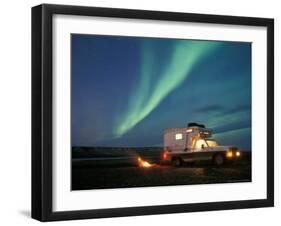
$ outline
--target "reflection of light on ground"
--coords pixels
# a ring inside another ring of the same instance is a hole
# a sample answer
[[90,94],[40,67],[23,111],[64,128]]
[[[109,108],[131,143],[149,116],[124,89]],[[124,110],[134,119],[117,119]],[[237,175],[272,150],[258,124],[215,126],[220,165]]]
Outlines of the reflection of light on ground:
[[195,175],[204,175],[205,173],[205,169],[203,168],[194,168],[192,169]]

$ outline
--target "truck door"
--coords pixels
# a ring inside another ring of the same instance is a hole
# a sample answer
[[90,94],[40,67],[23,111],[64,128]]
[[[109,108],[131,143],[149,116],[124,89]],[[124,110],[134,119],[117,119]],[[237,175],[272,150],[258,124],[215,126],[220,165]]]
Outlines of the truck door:
[[205,140],[203,139],[200,139],[196,140],[195,146],[195,150],[193,158],[196,160],[208,160],[210,158],[211,154],[211,152],[209,152],[209,148]]

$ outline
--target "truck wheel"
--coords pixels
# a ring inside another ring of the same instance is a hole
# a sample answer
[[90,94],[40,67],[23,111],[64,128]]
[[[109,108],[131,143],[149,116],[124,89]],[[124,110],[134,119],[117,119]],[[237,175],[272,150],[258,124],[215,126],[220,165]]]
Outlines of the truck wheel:
[[176,158],[172,159],[172,165],[176,167],[178,167],[182,165],[182,162],[180,158]]
[[214,160],[213,158],[215,164],[219,166],[223,164],[224,162],[224,157],[220,154],[218,154],[214,156]]

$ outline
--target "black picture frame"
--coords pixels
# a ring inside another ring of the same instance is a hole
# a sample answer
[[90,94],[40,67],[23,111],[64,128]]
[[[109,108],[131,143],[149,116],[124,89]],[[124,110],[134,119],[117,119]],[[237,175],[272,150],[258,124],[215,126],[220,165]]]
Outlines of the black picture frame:
[[[220,210],[266,207],[274,206],[274,19],[230,16],[196,14],[169,12],[136,10],[126,9],[73,6],[43,4],[32,8],[32,218],[42,221],[49,221],[113,217],[158,214],[162,214],[186,212]],[[52,210],[52,112],[52,97],[52,18],[54,14],[91,16],[121,18],[147,19],[151,20],[174,21],[236,25],[261,26],[267,28],[267,198],[255,200],[218,202],[187,204],[177,204],[154,206],[85,210],[79,210],[56,212]]]

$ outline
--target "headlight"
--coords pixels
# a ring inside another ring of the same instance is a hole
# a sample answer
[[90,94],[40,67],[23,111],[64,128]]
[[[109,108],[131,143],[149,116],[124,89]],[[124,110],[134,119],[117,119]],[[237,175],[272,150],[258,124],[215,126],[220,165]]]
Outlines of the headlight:
[[230,158],[233,156],[233,152],[232,151],[228,151],[227,153],[227,157]]
[[237,151],[236,154],[237,158],[238,157],[241,155],[239,151]]

